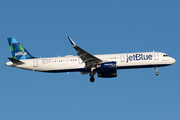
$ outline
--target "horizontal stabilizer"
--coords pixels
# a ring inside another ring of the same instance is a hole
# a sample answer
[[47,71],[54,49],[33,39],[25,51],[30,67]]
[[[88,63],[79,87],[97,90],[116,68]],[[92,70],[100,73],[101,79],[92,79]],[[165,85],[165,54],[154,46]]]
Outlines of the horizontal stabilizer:
[[8,57],[8,58],[12,63],[20,65],[25,63],[14,58]]

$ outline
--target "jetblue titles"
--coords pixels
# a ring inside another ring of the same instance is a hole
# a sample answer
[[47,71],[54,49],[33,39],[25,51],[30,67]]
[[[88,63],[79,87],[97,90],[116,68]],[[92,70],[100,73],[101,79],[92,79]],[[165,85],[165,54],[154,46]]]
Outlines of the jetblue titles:
[[21,52],[15,53],[15,56],[20,55],[18,56],[23,55],[27,55],[27,52],[24,52],[24,53],[20,51]]
[[147,55],[139,54],[128,55],[127,53],[127,59],[126,63],[130,61],[134,61],[145,60],[152,60],[152,55],[151,54]]

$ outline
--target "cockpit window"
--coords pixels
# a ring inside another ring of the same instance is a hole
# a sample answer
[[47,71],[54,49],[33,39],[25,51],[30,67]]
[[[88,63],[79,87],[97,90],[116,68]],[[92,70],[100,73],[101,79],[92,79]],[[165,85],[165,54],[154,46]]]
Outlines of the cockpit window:
[[164,54],[163,57],[168,57],[170,55]]

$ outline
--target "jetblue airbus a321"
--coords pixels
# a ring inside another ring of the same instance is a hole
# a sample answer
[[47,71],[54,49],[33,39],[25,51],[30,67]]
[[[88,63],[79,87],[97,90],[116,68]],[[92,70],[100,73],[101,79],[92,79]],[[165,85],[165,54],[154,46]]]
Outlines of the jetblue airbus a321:
[[161,67],[171,65],[175,63],[177,61],[173,58],[168,56],[166,53],[158,52],[152,51],[154,52],[147,52],[131,53],[113,54],[93,55],[87,52],[75,44],[69,36],[68,38],[71,44],[77,52],[77,56],[70,55],[62,57],[40,58],[33,57],[15,38],[8,38],[8,41],[11,53],[12,53],[12,57],[9,57],[10,62],[6,62],[7,67],[8,66],[29,70],[43,72],[59,73],[60,72],[81,72],[81,74],[89,74],[90,76],[90,81],[93,82],[95,81],[94,76],[97,72],[98,77],[108,78],[117,77],[117,69],[143,68],[155,68],[156,73],[154,74],[159,75],[157,71],[157,67]]

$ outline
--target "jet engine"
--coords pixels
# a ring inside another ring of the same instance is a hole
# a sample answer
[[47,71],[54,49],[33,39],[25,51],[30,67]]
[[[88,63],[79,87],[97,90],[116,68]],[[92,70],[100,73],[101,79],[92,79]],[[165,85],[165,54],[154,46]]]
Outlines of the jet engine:
[[97,66],[98,69],[104,69],[102,70],[107,69],[116,69],[116,62],[112,61],[113,62],[105,62],[98,65]]
[[97,76],[98,74],[98,77],[108,78],[117,77],[117,70],[115,68],[114,70],[106,71],[98,72]]

